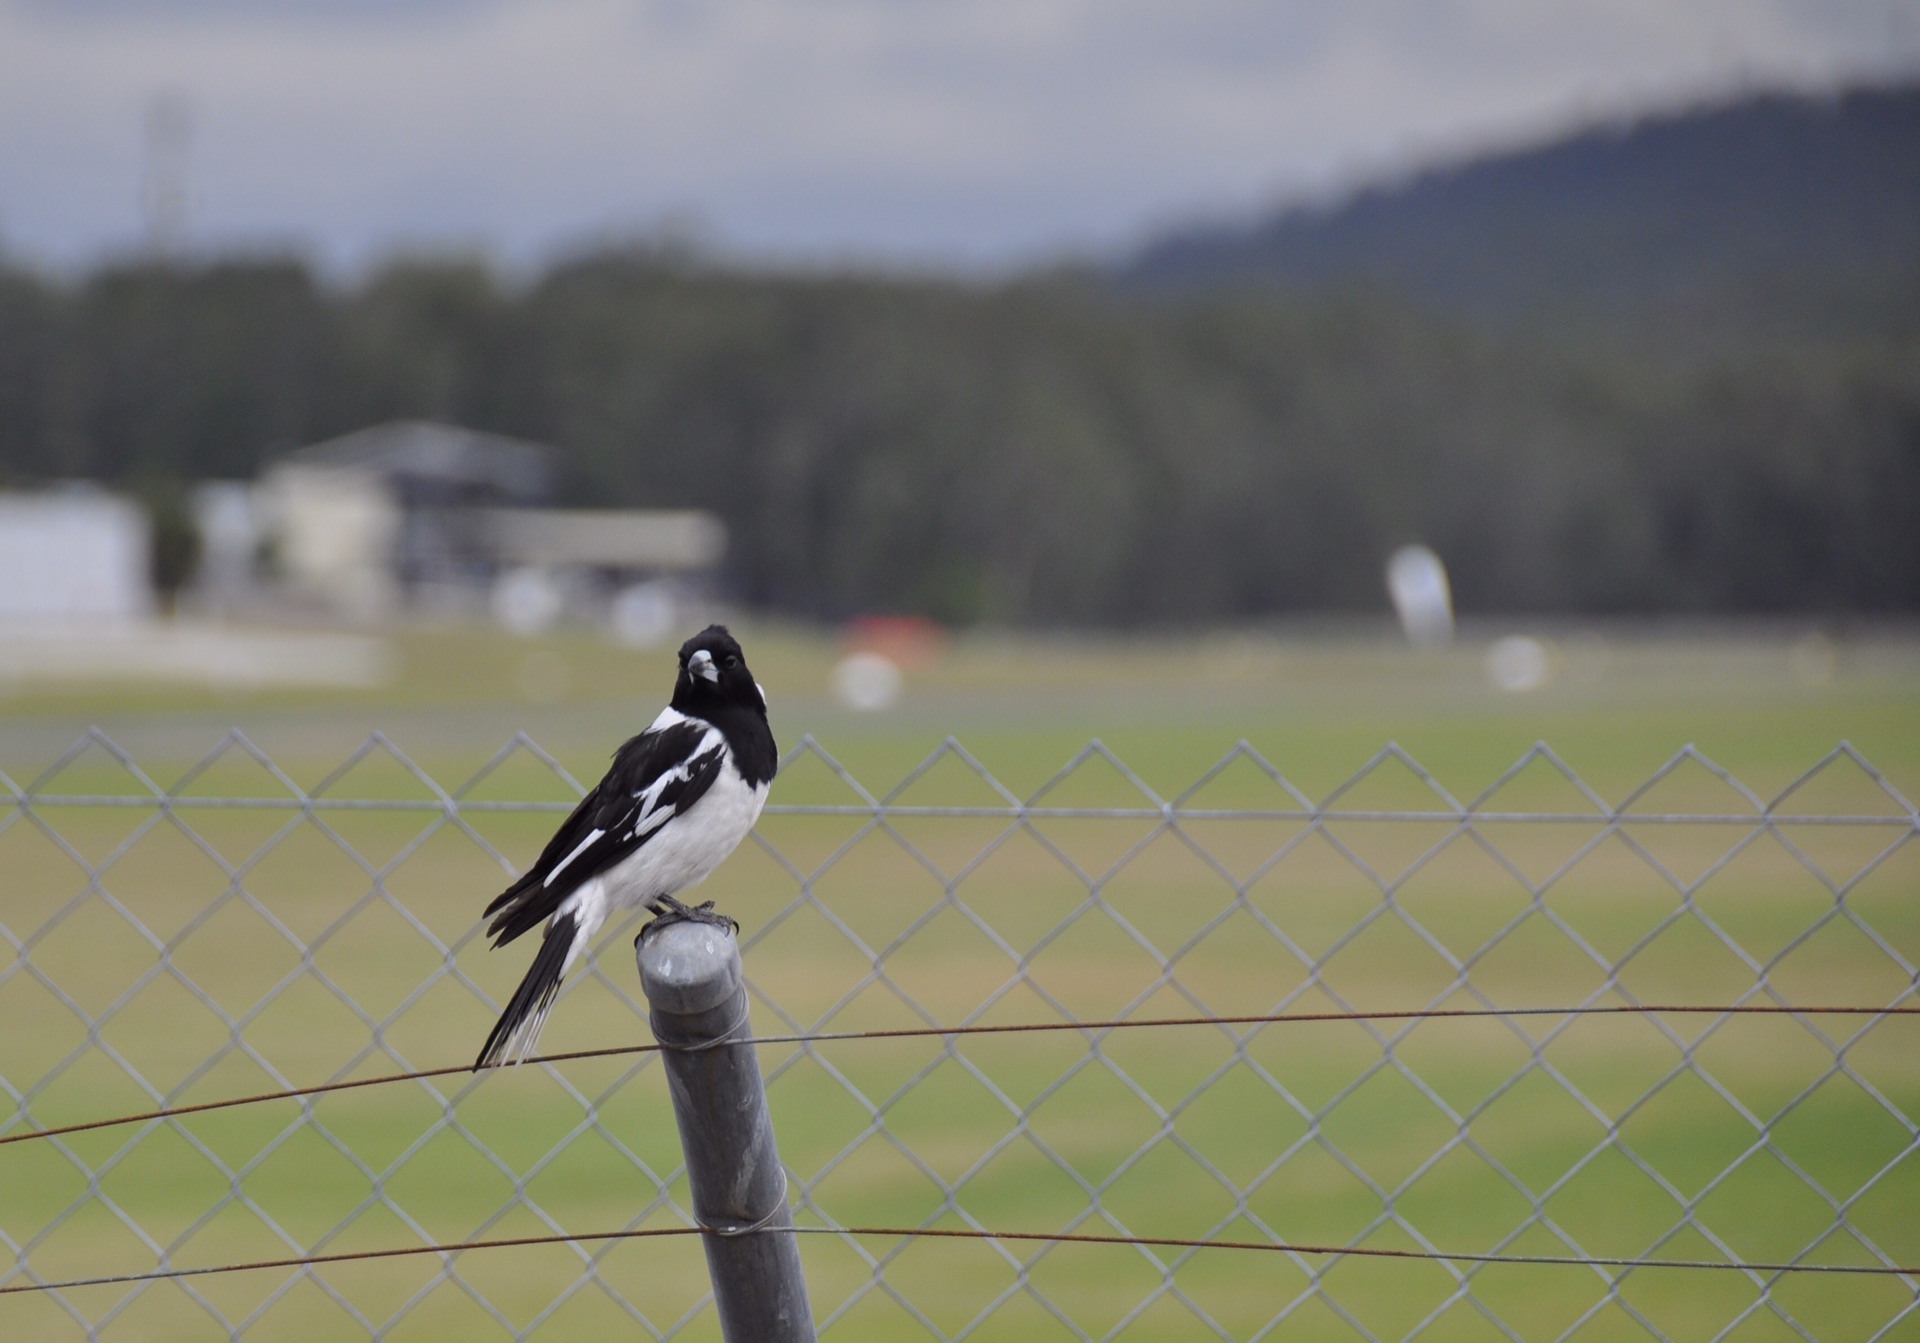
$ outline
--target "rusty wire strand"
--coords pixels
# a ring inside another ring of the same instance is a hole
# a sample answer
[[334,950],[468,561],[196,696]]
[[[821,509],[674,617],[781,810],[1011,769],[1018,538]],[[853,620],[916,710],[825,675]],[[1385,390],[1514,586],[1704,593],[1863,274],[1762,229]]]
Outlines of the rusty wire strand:
[[[744,1037],[738,1044],[812,1044],[851,1041],[1174,1027],[1561,1016],[1684,1014],[1689,1015],[1920,1016],[1920,1006],[1840,1006],[1615,1004],[1566,1007],[1455,1009],[1420,1009],[1236,1015],[917,1027]],[[339,1081],[171,1107],[0,1136],[3,1145],[287,1099],[301,1098],[381,1085],[483,1071],[463,1064]],[[546,1064],[659,1052],[664,1046],[656,1043],[597,1048],[535,1056],[522,1062]]]
[[[1920,1267],[1587,1256],[1520,1255],[1111,1234],[988,1230],[949,1228],[799,1226],[756,1228],[727,1235],[795,1234],[957,1239],[1202,1250],[1211,1249],[1263,1252],[1322,1257],[1359,1257],[1480,1264],[1593,1268],[1711,1270],[1764,1274],[1813,1273],[1920,1277]],[[341,1252],[186,1268],[165,1268],[146,1272],[0,1286],[0,1295],[68,1290],[267,1269],[301,1268],[432,1254],[445,1255],[475,1250],[529,1247],[723,1233],[702,1226],[671,1226],[590,1233],[557,1234]]]

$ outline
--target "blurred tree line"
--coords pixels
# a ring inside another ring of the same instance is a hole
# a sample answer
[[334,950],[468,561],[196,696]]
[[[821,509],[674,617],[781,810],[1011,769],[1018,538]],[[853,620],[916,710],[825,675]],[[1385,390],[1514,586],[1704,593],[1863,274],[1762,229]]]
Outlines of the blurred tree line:
[[0,484],[94,477],[154,496],[201,477],[247,477],[288,449],[393,417],[437,418],[557,445],[565,504],[710,507],[729,522],[731,579],[743,600],[808,615],[917,610],[952,622],[1174,623],[1383,606],[1382,561],[1396,544],[1420,539],[1446,558],[1462,610],[1629,612],[1909,611],[1920,607],[1920,318],[1828,314],[1790,323],[1595,324],[1577,316],[1521,327],[1450,317],[1365,289],[1130,296],[1088,274],[1056,273],[990,285],[879,276],[745,272],[643,247],[580,257],[513,287],[476,262],[403,260],[348,289],[325,285],[299,261],[119,264],[71,281],[0,268]]

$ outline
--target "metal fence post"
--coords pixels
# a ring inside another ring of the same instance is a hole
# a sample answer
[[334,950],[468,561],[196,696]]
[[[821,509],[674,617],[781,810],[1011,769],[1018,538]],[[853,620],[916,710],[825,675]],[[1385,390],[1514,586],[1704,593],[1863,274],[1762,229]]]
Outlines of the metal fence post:
[[723,1336],[730,1343],[813,1343],[816,1338],[795,1236],[776,1232],[793,1224],[755,1046],[748,1038],[748,1003],[736,937],[713,924],[687,921],[669,924],[641,938],[635,949],[655,1036],[664,1047],[662,1056],[688,1171],[695,1218],[714,1233],[702,1237]]

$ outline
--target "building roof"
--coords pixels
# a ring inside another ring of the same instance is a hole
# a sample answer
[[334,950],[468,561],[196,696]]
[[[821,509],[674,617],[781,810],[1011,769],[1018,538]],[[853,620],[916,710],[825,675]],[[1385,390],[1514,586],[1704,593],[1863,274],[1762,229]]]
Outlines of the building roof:
[[716,515],[696,510],[520,509],[490,509],[486,515],[495,552],[507,563],[540,566],[578,566],[649,570],[661,573],[697,571],[713,568],[724,557],[727,541],[726,527]]
[[539,444],[475,430],[428,421],[402,420],[380,424],[297,450],[283,460],[289,466],[359,469],[411,482],[488,489],[507,502],[530,503],[545,499],[550,486],[552,449]]

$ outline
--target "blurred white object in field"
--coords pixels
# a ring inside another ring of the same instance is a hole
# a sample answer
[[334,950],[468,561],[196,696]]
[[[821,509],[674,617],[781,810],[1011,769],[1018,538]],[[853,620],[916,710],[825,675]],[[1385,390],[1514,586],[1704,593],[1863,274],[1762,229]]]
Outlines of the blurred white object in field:
[[1515,635],[1497,640],[1488,650],[1485,661],[1486,675],[1493,685],[1505,692],[1522,693],[1540,689],[1551,679],[1553,670],[1550,650],[1542,641],[1526,636]]
[[150,613],[152,602],[150,583],[150,525],[144,512],[130,501],[86,487],[54,493],[0,495],[0,621],[134,621]]
[[1389,559],[1386,576],[1389,593],[1406,637],[1416,647],[1443,645],[1451,641],[1455,629],[1449,582],[1443,563],[1434,551],[1422,545],[1409,545],[1396,550]]
[[620,591],[613,600],[610,616],[612,633],[619,643],[632,648],[657,648],[668,642],[676,631],[679,621],[679,605],[674,588],[668,583],[655,581],[635,584]]
[[552,628],[563,614],[566,604],[565,594],[556,578],[543,568],[529,566],[507,570],[496,580],[491,593],[491,607],[497,621],[510,632],[522,636],[536,635]]
[[220,623],[130,621],[113,623],[87,622],[0,627],[0,682],[43,682],[66,686],[85,681],[196,683],[217,689],[242,691],[280,687],[375,688],[390,681],[398,669],[392,649],[382,638],[305,631],[241,630]]
[[835,667],[832,674],[832,683],[835,696],[843,706],[856,711],[865,712],[884,710],[897,702],[903,686],[901,669],[889,658],[876,652],[860,651],[846,655]]

